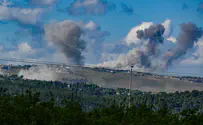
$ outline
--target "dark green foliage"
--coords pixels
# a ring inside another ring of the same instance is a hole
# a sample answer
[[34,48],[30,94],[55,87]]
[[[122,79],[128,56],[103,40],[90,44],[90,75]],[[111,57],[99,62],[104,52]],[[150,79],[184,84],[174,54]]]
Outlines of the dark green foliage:
[[31,93],[31,91],[27,91],[25,95],[10,96],[10,95],[0,97],[0,121],[1,125],[69,125],[67,124],[74,125],[81,125],[86,124],[85,120],[85,112],[82,112],[82,110],[79,104],[72,101],[67,101],[66,105],[64,108],[55,106],[55,104],[54,100],[50,100],[49,102],[40,102],[39,97],[39,93]]
[[187,91],[183,92],[167,93],[164,92],[156,93],[136,91],[132,91],[132,107],[128,108],[128,90],[120,88],[116,89],[102,88],[95,85],[90,85],[85,83],[81,84],[74,84],[70,85],[65,83],[50,81],[52,82],[33,80],[25,80],[21,77],[13,76],[6,77],[4,76],[0,76],[0,124],[3,125],[203,125],[203,92],[197,91],[195,90],[191,92]]
[[[67,100],[71,99],[78,102],[82,107],[82,109],[86,111],[90,111],[96,108],[100,108],[104,106],[109,106],[115,103],[121,106],[127,106],[128,100],[127,93],[128,95],[128,89],[118,88],[119,89],[102,88],[96,85],[88,84],[84,83],[76,84],[68,84],[60,82],[54,81],[47,81],[29,80],[21,79],[24,77],[17,77],[16,75],[8,76],[0,76],[0,95],[5,94],[4,91],[7,90],[6,94],[16,95],[17,94],[25,94],[28,89],[34,92],[38,92],[40,93],[39,97],[41,101],[47,102],[51,99],[55,99],[57,106],[63,106],[59,103],[64,99],[68,99]],[[153,106],[156,110],[167,106],[173,112],[179,112],[185,109],[198,109],[198,112],[203,110],[203,92],[195,90],[191,92],[187,91],[183,92],[168,93],[162,92],[159,93],[143,92],[136,90],[132,91],[132,96],[131,100],[132,104],[137,105],[141,105],[143,104],[149,106]]]
[[0,121],[1,125],[203,125],[203,115],[202,113],[192,109],[184,110],[180,113],[172,113],[171,110],[166,107],[163,107],[158,110],[154,110],[154,106],[138,105],[136,106],[134,105],[129,108],[125,108],[124,106],[119,106],[116,104],[109,106],[105,106],[102,108],[96,108],[89,112],[82,111],[80,104],[70,99],[70,100],[63,99],[61,103],[64,106],[56,106],[54,98],[47,102],[43,102],[39,100],[40,94],[38,93],[33,93],[30,91],[26,91],[25,95],[15,95],[1,94],[0,99]]

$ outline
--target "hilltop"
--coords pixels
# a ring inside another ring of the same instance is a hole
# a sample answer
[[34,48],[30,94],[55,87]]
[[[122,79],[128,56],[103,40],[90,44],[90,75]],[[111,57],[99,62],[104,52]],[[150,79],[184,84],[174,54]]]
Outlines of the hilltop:
[[[27,65],[25,66],[8,66],[2,65],[1,68],[2,73],[8,75],[24,75],[24,78],[30,79],[34,79],[52,81],[59,81],[69,83],[81,83],[85,82],[91,84],[95,84],[101,87],[108,88],[128,88],[129,80],[129,74],[127,70],[116,70],[104,68],[81,67],[73,67],[54,65],[47,65],[46,67],[32,66]],[[183,91],[190,90],[188,91],[197,90],[203,90],[203,82],[202,78],[198,77],[187,77],[167,76],[148,73],[137,72],[133,72],[133,76],[132,89],[136,90],[156,92],[170,92]]]

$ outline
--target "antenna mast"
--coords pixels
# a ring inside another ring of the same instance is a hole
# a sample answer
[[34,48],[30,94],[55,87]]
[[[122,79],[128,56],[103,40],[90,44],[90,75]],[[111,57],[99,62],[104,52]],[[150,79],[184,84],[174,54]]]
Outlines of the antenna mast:
[[130,70],[130,77],[129,90],[129,94],[128,92],[129,98],[129,104],[128,105],[130,109],[131,106],[131,96],[132,82],[132,68],[135,66],[131,65]]

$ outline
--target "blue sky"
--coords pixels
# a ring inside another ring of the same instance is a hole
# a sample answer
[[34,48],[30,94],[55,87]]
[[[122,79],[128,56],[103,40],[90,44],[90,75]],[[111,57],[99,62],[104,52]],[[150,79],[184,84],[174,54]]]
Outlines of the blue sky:
[[[75,24],[83,30],[84,34],[80,34],[86,43],[86,48],[75,48],[79,50],[83,58],[81,63],[88,64],[109,65],[116,62],[124,64],[125,56],[129,55],[134,48],[138,49],[140,46],[135,44],[136,39],[133,44],[127,45],[126,37],[127,37],[132,29],[138,27],[143,23],[150,22],[154,24],[163,24],[166,20],[170,20],[170,25],[173,30],[170,35],[165,39],[170,42],[172,38],[174,39],[180,34],[180,24],[191,22],[198,27],[203,27],[203,7],[201,6],[202,0],[124,0],[49,0],[1,0],[0,11],[0,42],[1,57],[6,57],[30,59],[66,62],[68,63],[74,60],[75,56],[79,56],[76,54],[70,55],[63,47],[56,42],[57,40],[51,35],[60,36],[60,33],[49,33],[48,29],[55,31],[51,25],[59,26],[60,22],[67,20],[71,20]],[[198,69],[202,67],[203,57],[200,50],[202,46],[200,37],[198,44],[187,50],[187,54],[183,55],[174,65],[170,65],[169,71],[179,71],[183,69],[190,71],[186,67],[193,67],[193,73],[201,73]],[[169,49],[176,46],[176,42],[169,43],[165,42],[163,47],[159,48]],[[122,4],[126,6],[127,10],[122,8]],[[194,59],[194,55],[198,55],[198,59]],[[187,5],[188,7],[183,9],[183,5]],[[58,31],[65,32],[66,30],[61,29]],[[123,62],[118,62],[120,57]],[[64,44],[68,46],[72,43]],[[183,68],[178,69],[181,65]],[[136,36],[136,32],[134,32],[134,36]],[[44,30],[47,25],[47,30]],[[163,57],[159,57],[157,60]],[[55,21],[55,23],[50,23]],[[68,30],[67,32],[72,32]]]

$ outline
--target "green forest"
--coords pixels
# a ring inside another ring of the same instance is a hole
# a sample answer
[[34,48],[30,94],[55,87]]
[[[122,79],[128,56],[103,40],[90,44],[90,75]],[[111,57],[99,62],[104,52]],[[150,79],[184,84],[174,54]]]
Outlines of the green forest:
[[[121,88],[116,89],[104,88],[95,85],[84,83],[72,84],[68,84],[56,81],[47,81],[29,80],[13,75],[15,76],[0,76],[0,121],[1,125],[96,125],[94,124],[101,125],[199,125],[203,124],[203,92],[195,90],[190,92],[188,91],[171,93],[159,92],[161,93],[142,92],[137,90],[133,90],[131,100],[128,99],[128,94],[129,90]],[[130,101],[132,106],[127,105]]]
[[[40,97],[39,97],[41,101],[48,101],[53,97],[58,106],[60,106],[60,101],[65,98],[65,99],[69,100],[71,99],[77,102],[81,105],[83,110],[90,111],[95,108],[99,108],[104,106],[108,106],[114,103],[118,104],[120,106],[127,106],[129,101],[128,98],[128,94],[129,90],[122,88],[113,89],[109,88],[103,88],[96,85],[84,83],[72,84],[63,83],[58,81],[43,81],[23,79],[23,77],[13,76],[0,76],[0,87],[6,89],[8,94],[15,95],[24,94],[26,90],[30,90],[33,92],[40,92]],[[203,111],[203,92],[198,90],[180,92],[170,93],[161,92],[157,93],[148,92],[144,92],[137,90],[133,90],[131,93],[132,98],[130,100],[133,105],[139,105],[143,104],[149,106],[154,106],[154,108],[158,109],[162,107],[166,106],[174,112],[179,112],[184,109],[198,109],[199,113]]]
[[153,106],[141,105],[133,105],[129,107],[120,106],[115,103],[109,106],[104,106],[100,108],[95,108],[90,111],[84,111],[81,106],[78,102],[71,100],[73,99],[67,100],[65,99],[61,100],[61,106],[58,106],[53,98],[46,102],[40,100],[40,93],[36,92],[32,92],[29,90],[24,93],[26,94],[18,95],[10,95],[6,93],[6,89],[1,88],[0,103],[0,121],[1,125],[203,125],[203,113],[197,111],[199,110],[191,109],[183,110],[179,113],[173,113],[170,109],[166,107],[162,107],[157,110],[155,110]]

